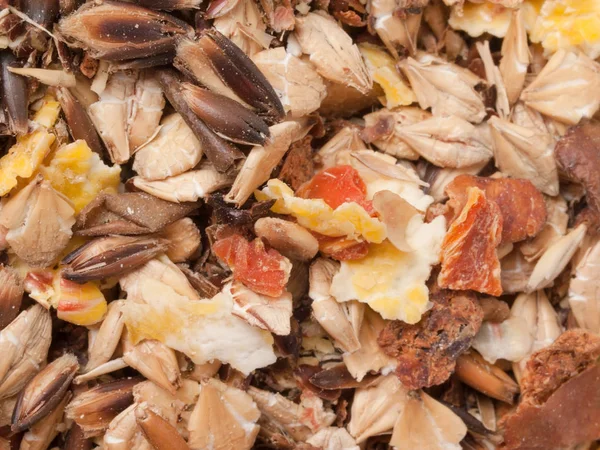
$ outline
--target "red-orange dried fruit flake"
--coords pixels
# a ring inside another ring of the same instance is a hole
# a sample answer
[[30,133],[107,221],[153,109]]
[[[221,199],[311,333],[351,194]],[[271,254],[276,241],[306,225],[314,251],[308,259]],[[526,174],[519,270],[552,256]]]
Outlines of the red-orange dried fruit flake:
[[356,169],[348,165],[339,165],[324,170],[316,174],[313,178],[298,189],[296,195],[301,198],[320,199],[324,200],[330,207],[334,209],[343,204],[349,202],[354,202],[360,205],[371,215],[374,211],[371,201],[366,199],[366,186]]
[[228,264],[233,272],[234,279],[242,283],[255,292],[261,294],[273,297],[278,297],[282,295],[290,275],[292,265],[289,260],[273,249],[267,249],[261,239],[256,239],[250,242],[240,235],[236,234],[213,243],[212,249],[216,256]]
[[547,215],[544,197],[529,180],[505,178],[490,178],[467,175],[460,175],[448,184],[445,190],[449,197],[448,205],[454,209],[456,218],[467,202],[467,190],[471,187],[476,187],[484,191],[488,200],[497,204],[500,209],[503,221],[502,244],[517,242],[537,235],[545,223]]
[[323,254],[331,258],[339,261],[358,260],[363,258],[368,254],[369,248],[369,243],[365,241],[358,242],[344,237],[331,237],[319,234],[320,233],[313,233],[319,243],[319,251]]
[[500,276],[500,263],[495,249],[501,242],[503,220],[499,207],[492,201],[486,198],[486,194],[480,189],[476,187],[470,187],[467,192],[467,201],[459,216],[451,225],[443,241],[441,257],[442,268],[437,281],[441,287],[457,290],[472,290],[496,296],[501,295],[502,291]]

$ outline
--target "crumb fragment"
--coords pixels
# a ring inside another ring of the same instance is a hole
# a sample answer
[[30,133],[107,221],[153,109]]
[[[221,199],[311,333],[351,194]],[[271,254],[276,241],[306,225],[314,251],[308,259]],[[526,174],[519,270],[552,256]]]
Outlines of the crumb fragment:
[[446,290],[439,290],[430,296],[434,308],[425,314],[419,323],[411,325],[398,321],[389,322],[379,335],[378,343],[386,354],[398,360],[398,365],[395,372],[403,385],[410,389],[417,389],[443,383],[453,373],[457,357],[468,349],[483,320],[483,311],[473,293],[467,292],[454,292]]
[[528,362],[522,378],[522,398],[519,407],[505,418],[505,440],[503,450],[536,450],[569,447],[582,442],[594,440],[600,438],[600,423],[597,419],[600,415],[600,366],[597,361],[600,356],[600,337],[583,330],[576,329],[564,332],[552,345],[533,354]]
[[583,210],[577,218],[578,223],[586,222],[591,230],[596,233],[600,232],[600,126],[596,123],[589,123],[584,125],[570,128],[565,135],[556,145],[555,154],[558,165],[571,179],[583,185],[586,190],[587,208]]
[[539,404],[544,403],[564,382],[595,364],[600,356],[600,337],[592,333],[577,329],[564,332],[552,345],[533,354],[528,362],[521,382],[523,401]]
[[312,136],[307,136],[302,139],[292,144],[285,158],[280,172],[277,178],[290,186],[295,191],[304,183],[310,180],[314,172],[314,164],[312,156],[312,148],[311,146]]

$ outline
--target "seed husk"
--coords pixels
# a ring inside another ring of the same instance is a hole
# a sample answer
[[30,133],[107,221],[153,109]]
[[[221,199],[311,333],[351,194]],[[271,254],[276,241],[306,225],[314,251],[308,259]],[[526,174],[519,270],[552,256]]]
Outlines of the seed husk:
[[26,78],[13,74],[8,67],[17,67],[17,60],[10,51],[2,51],[0,54],[0,77],[3,97],[7,110],[10,128],[15,133],[25,134],[28,129],[28,90]]
[[93,446],[91,439],[85,438],[81,427],[75,423],[71,427],[68,433],[66,438],[64,450],[92,450]]
[[15,270],[8,266],[0,265],[0,331],[10,324],[15,319],[19,313],[24,292],[23,283],[22,279]]
[[58,427],[64,416],[65,406],[72,396],[70,393],[67,393],[59,404],[47,415],[29,429],[22,438],[20,450],[46,450],[54,438],[58,435],[59,431]]
[[[230,40],[216,30],[208,28],[196,42],[196,44],[206,56],[214,72],[222,81],[228,87],[243,101],[252,107],[256,108],[268,120],[273,123],[282,119],[285,114],[282,104],[273,88],[262,73],[245,53]],[[202,78],[197,79],[202,83]]]
[[11,430],[14,432],[19,432],[31,427],[35,423],[51,412],[61,401],[66,394],[68,389],[75,374],[79,367],[77,359],[73,354],[65,354],[48,365],[33,378],[21,392],[18,399],[13,414]]
[[177,37],[193,32],[192,28],[184,22],[170,15],[153,11],[134,4],[114,1],[105,1],[101,3],[86,3],[71,15],[64,17],[58,22],[57,30],[62,37],[71,46],[85,49],[94,58],[112,61],[116,61],[153,56],[158,54],[175,52]]
[[189,448],[187,444],[176,428],[169,423],[159,415],[152,411],[144,403],[136,408],[135,413],[136,422],[142,430],[146,438],[156,450],[188,450]]
[[137,3],[141,6],[148,8],[168,11],[175,10],[194,9],[199,8],[203,0],[138,0]]
[[46,360],[51,340],[52,326],[50,313],[40,305],[36,304],[23,312],[5,328],[0,333],[0,352],[3,356],[0,362],[0,399],[10,397],[18,393],[39,370],[42,363]]
[[56,90],[57,98],[61,104],[61,108],[64,114],[71,134],[74,140],[80,139],[85,140],[90,149],[102,157],[104,153],[103,147],[99,136],[88,114],[86,109],[74,95],[67,88],[61,87]]
[[68,265],[63,272],[63,277],[74,282],[82,283],[93,280],[105,279],[113,276],[122,275],[142,265],[167,249],[168,244],[164,239],[139,236],[108,236],[95,239],[78,248],[63,258],[62,263]]
[[80,393],[76,395],[70,403],[65,408],[66,417],[73,420],[82,428],[85,438],[100,436],[108,427],[113,418],[130,405],[133,401],[133,387],[141,381],[139,378],[127,378],[102,384]]
[[191,129],[200,142],[203,150],[216,169],[220,172],[225,172],[232,168],[235,162],[244,157],[243,153],[239,150],[226,142],[216,134],[201,120],[195,114],[185,100],[182,93],[181,83],[181,79],[174,71],[167,69],[158,69],[156,75],[158,80],[163,88],[165,96]]
[[486,362],[479,354],[473,351],[470,351],[460,355],[456,362],[456,374],[462,382],[470,386],[484,394],[509,404],[514,404],[515,395],[519,393],[519,386],[503,371],[496,366]]
[[81,236],[102,236],[114,234],[131,235],[139,235],[152,233],[160,231],[167,225],[189,214],[199,207],[194,203],[183,203],[175,204],[144,193],[136,192],[130,192],[121,194],[113,194],[101,193],[80,212],[75,225],[76,233]]
[[253,112],[243,106],[239,103],[222,95],[213,93],[208,90],[200,88],[190,83],[182,83],[182,94],[192,111],[217,134],[223,138],[238,143],[250,145],[263,145],[270,134],[267,124]]
[[125,349],[123,357],[123,361],[159,386],[166,390],[173,395],[181,384],[181,375],[176,356],[175,351],[159,341],[153,340],[145,340],[133,346],[126,340],[124,345]]

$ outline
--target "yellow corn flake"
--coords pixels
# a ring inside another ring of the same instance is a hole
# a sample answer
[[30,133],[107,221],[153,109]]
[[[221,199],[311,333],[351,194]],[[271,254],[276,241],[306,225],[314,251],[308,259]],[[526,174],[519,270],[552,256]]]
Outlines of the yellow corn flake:
[[28,293],[29,297],[33,299],[49,310],[54,300],[55,293],[53,283],[56,271],[51,269],[28,269],[23,271],[22,265],[20,272],[24,281],[24,290]]
[[55,308],[59,319],[78,325],[87,326],[92,325],[102,320],[107,310],[107,303],[97,283],[91,282],[80,284],[64,279],[61,275],[61,269],[38,269],[32,268],[18,258],[14,257],[10,260],[11,266],[15,268],[24,280],[24,289],[28,296],[48,309]]
[[55,136],[52,134],[40,129],[22,137],[17,138],[17,143],[9,150],[8,154],[0,159],[0,196],[7,195],[18,183],[18,178],[28,179],[32,176],[49,152],[51,146],[55,140]]
[[414,93],[408,85],[402,78],[396,68],[396,62],[392,56],[383,48],[375,45],[365,43],[358,46],[366,63],[368,69],[373,79],[383,90],[386,98],[381,101],[383,105],[389,108],[409,105],[417,101]]
[[57,317],[62,320],[78,325],[87,326],[97,323],[103,319],[107,310],[107,304],[103,295],[98,286],[91,282],[83,284],[78,284],[63,278],[57,273],[53,282],[54,295],[50,302],[57,308]]
[[[273,351],[273,338],[270,333],[252,326],[232,314],[233,300],[230,294],[219,293],[211,299],[191,299],[176,292],[174,288],[162,281],[134,273],[125,277],[130,279],[137,278],[134,282],[143,302],[127,301],[124,310],[124,318],[128,331],[133,342],[145,339],[155,339],[176,350],[186,354],[198,365],[217,359],[246,374],[258,368],[264,367],[275,362],[276,357]],[[130,287],[126,279],[125,286]]]
[[381,243],[386,237],[386,227],[381,221],[372,217],[359,205],[353,202],[342,204],[334,210],[321,199],[306,199],[295,197],[293,190],[280,180],[270,179],[263,191],[258,191],[254,194],[258,200],[277,200],[271,210],[277,213],[291,215],[297,219],[298,224],[308,229],[327,236],[338,237],[344,236],[350,239],[364,238],[368,242]]
[[44,177],[52,184],[53,188],[67,197],[72,203],[76,213],[80,211],[97,196],[100,191],[105,190],[116,193],[120,180],[120,167],[116,165],[112,167],[106,166],[97,154],[93,152],[83,139],[62,147],[56,151],[47,167],[42,167],[41,171]]
[[34,131],[28,134],[18,137],[17,141],[4,157],[0,158],[0,197],[7,194],[18,185],[18,178],[25,179],[30,178],[38,169],[40,165],[49,152],[56,138],[54,134],[50,133],[45,129],[54,126],[60,112],[60,105],[53,97],[47,96],[44,100],[41,107],[34,116],[33,120],[39,127]]
[[407,235],[407,239],[416,251],[406,252],[399,250],[388,240],[380,244],[371,244],[367,256],[359,260],[341,262],[340,270],[333,278],[330,293],[338,302],[357,300],[367,304],[385,319],[403,321],[410,324],[418,322],[423,314],[431,307],[426,283],[430,276],[432,264],[438,264],[441,245],[445,232],[445,218],[439,217],[430,223],[424,224]]
[[58,119],[61,110],[60,103],[53,97],[48,95],[44,97],[42,106],[35,114],[33,118],[34,122],[44,127],[49,128],[53,127]]
[[[452,28],[465,31],[472,37],[478,37],[485,33],[491,34],[497,37],[504,37],[508,29],[511,20],[513,9],[507,8],[501,5],[486,2],[480,3],[473,3],[467,2],[461,7],[456,6],[452,8],[449,20],[449,24]],[[522,9],[525,25],[527,30],[532,30],[540,10],[543,0],[526,0],[520,7]]]
[[548,55],[560,49],[582,51],[594,60],[600,56],[600,0],[547,0],[543,5],[539,16],[531,34],[531,40],[542,45]]

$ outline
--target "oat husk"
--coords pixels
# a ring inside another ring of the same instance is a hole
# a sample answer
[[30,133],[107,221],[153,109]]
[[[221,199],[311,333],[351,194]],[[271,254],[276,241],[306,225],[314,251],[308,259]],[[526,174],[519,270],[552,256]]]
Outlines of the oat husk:
[[554,141],[548,133],[541,134],[532,129],[519,126],[504,119],[494,117],[489,120],[494,143],[494,155],[496,166],[504,173],[513,177],[528,179],[533,183],[535,187],[550,196],[557,196],[559,188],[558,174],[554,157]]
[[7,228],[6,240],[13,251],[22,259],[33,267],[48,267],[55,261],[67,245],[73,233],[71,229],[75,223],[73,207],[67,198],[53,189],[49,182],[38,176],[9,200],[0,211],[0,225]]
[[537,262],[528,282],[526,288],[526,292],[531,292],[551,285],[558,276],[566,267],[584,239],[587,228],[583,223],[564,236],[558,239],[551,245],[547,249]]
[[108,306],[108,311],[99,327],[95,330],[90,331],[88,354],[88,361],[82,371],[84,373],[91,371],[96,368],[109,361],[119,344],[124,327],[124,323],[122,315],[124,300],[112,301]]
[[509,103],[513,105],[518,99],[524,86],[530,59],[529,49],[527,43],[527,34],[525,24],[523,11],[519,9],[512,14],[511,22],[503,41],[501,50],[502,56],[499,66],[499,70],[503,79]]
[[195,167],[203,156],[203,150],[200,142],[180,115],[175,113],[166,117],[161,121],[160,129],[154,138],[136,152],[133,167],[136,172],[146,180],[158,180],[181,174]]
[[[228,2],[230,5],[219,5],[220,2],[213,2],[207,11],[207,18],[215,18],[213,23],[214,27],[231,40],[235,44],[246,54],[252,57],[258,52],[264,49],[268,49],[273,38],[270,34],[266,33],[266,24],[263,18],[262,12],[256,2],[248,0],[244,0],[236,2]],[[211,7],[215,4],[215,8]]]
[[290,334],[291,330],[291,326],[290,319],[292,315],[292,295],[288,292],[284,292],[281,296],[274,298],[258,294],[249,289],[239,282],[234,282],[231,286],[230,290],[234,303],[232,314],[241,318],[250,324],[259,328],[267,330],[277,335],[286,336]]
[[395,157],[415,160],[419,158],[419,154],[408,144],[404,142],[397,131],[398,127],[401,131],[403,125],[411,125],[431,117],[430,113],[419,108],[407,106],[389,110],[384,108],[364,116],[365,123],[365,127],[361,133],[361,137],[368,143],[372,143],[376,147],[382,151]]
[[333,18],[325,14],[312,12],[305,16],[297,19],[294,34],[303,52],[310,56],[310,60],[321,76],[334,82],[350,86],[365,94],[371,90],[372,80],[366,67],[359,50],[352,40]]
[[12,322],[17,316],[19,312],[24,292],[23,281],[18,273],[13,269],[11,267],[2,265],[0,268],[0,331]]
[[133,177],[132,184],[138,189],[145,192],[151,196],[170,202],[184,204],[189,204],[205,198],[211,193],[228,186],[231,185],[232,179],[230,175],[218,172],[210,163],[206,163],[199,166],[198,170],[193,170],[161,180],[149,181],[139,177]]
[[382,317],[375,312],[371,308],[364,306],[364,316],[361,323],[358,337],[359,349],[343,356],[343,360],[348,370],[357,381],[362,381],[367,378],[369,373],[377,373],[390,371],[396,368],[397,362],[394,358],[388,356],[378,344],[378,338],[387,323]]
[[464,120],[474,123],[480,123],[486,115],[485,106],[482,99],[475,89],[476,86],[483,82],[477,75],[458,66],[429,55],[421,53],[417,55],[417,59],[409,57],[399,63],[399,67],[408,79],[422,109],[431,108],[433,115],[439,117],[455,115]]
[[498,114],[501,118],[507,118],[510,112],[509,99],[507,93],[507,89],[499,68],[495,64],[490,50],[489,41],[475,43],[483,64],[489,88],[495,89],[496,96],[495,109]]
[[364,141],[361,138],[360,128],[347,126],[339,131],[318,150],[315,155],[315,162],[324,169],[331,167],[336,165],[336,160],[337,156],[340,151],[351,150],[351,151],[362,150],[367,148]]
[[[513,371],[519,382],[521,381],[522,375],[531,354],[552,344],[561,334],[563,330],[557,313],[554,309],[544,291],[540,290],[530,294],[521,293],[515,300],[511,309],[511,317],[522,319],[525,323],[520,326],[531,335],[531,344],[529,349],[525,356],[517,363],[513,364]],[[516,345],[523,345],[517,341]]]
[[516,248],[501,260],[501,281],[503,293],[515,293],[524,291],[526,287],[535,266],[535,262],[529,262],[517,248]]
[[410,125],[395,128],[395,134],[415,151],[432,163],[443,168],[462,168],[484,163],[490,160],[492,156],[491,142],[488,142],[487,137],[475,126],[457,116],[435,117]]
[[248,392],[262,414],[260,421],[261,431],[274,425],[285,430],[294,440],[302,442],[321,429],[329,426],[335,421],[335,414],[330,410],[324,407],[323,401],[311,392],[304,392],[299,403],[295,403],[279,394],[258,389],[254,387],[249,387]]
[[41,306],[37,304],[22,312],[5,328],[0,333],[0,346],[3,356],[0,366],[0,399],[10,397],[18,393],[39,370],[41,366],[46,360],[51,341],[52,326],[50,313]]
[[403,2],[397,2],[382,0],[372,0],[369,2],[370,8],[370,18],[373,23],[373,28],[388,50],[395,58],[399,58],[400,54],[405,51],[412,55],[415,53],[417,46],[417,38],[421,23],[423,6],[426,6],[427,1]]
[[123,361],[128,365],[136,370],[145,377],[172,394],[176,392],[181,383],[181,375],[175,351],[158,341],[154,340],[144,340],[134,345],[125,338],[124,342]]
[[583,250],[583,255],[577,264],[573,269],[573,276],[570,282],[568,298],[571,310],[580,327],[588,330],[594,333],[600,334],[600,298],[597,294],[597,287],[600,280],[598,278],[600,273],[597,268],[600,264],[600,241],[596,239],[593,243]]
[[600,65],[582,53],[577,53],[559,50],[552,57],[533,81],[523,91],[520,98],[528,106],[558,121],[571,125],[576,125],[582,118],[590,119],[600,107]]
[[287,121],[270,127],[271,136],[268,142],[263,146],[259,146],[253,147],[234,181],[230,191],[225,197],[226,201],[236,204],[238,207],[247,201],[255,190],[268,180],[272,171],[281,160],[292,143],[304,137],[308,132],[312,126],[310,118],[305,118],[298,121]]
[[372,436],[390,432],[404,408],[408,398],[409,392],[393,374],[381,378],[377,385],[356,389],[351,412],[351,419],[348,425],[348,430],[358,444],[362,443]]
[[185,217],[170,224],[165,227],[159,235],[168,241],[166,254],[174,263],[182,263],[199,253],[201,246],[201,234],[199,229],[190,217]]
[[549,247],[551,245],[562,236],[566,235],[569,218],[567,211],[568,207],[566,202],[562,196],[556,197],[545,197],[546,207],[548,214],[548,218],[539,234],[534,238],[524,242],[519,246],[519,250],[527,260],[534,261],[540,258]]
[[340,304],[333,298],[329,292],[331,286],[332,278],[339,269],[339,264],[331,260],[323,258],[319,258],[311,264],[309,271],[309,290],[308,294],[312,301],[311,307],[313,312],[314,317],[319,323],[334,339],[339,347],[348,352],[354,352],[360,348],[360,344],[358,340],[359,329],[356,328],[348,316],[349,311],[344,304]]
[[233,448],[244,450],[249,450],[252,446],[260,429],[256,423],[260,416],[260,412],[251,395],[233,387],[228,386],[214,378],[202,383],[200,395],[192,413],[188,427],[190,432],[189,445],[193,448],[204,448],[212,445],[215,450]]
[[[286,52],[285,48],[280,47],[261,51],[253,56],[253,61],[262,72],[278,94],[280,93],[283,106],[286,112],[290,114],[292,118],[298,118],[317,111],[326,95],[326,86],[322,78],[312,65],[292,54]],[[254,3],[249,1],[246,3]]]
[[394,426],[390,444],[399,450],[408,450],[416,448],[451,448],[458,445],[466,435],[467,428],[461,419],[449,408],[421,391],[409,393],[403,409]]

